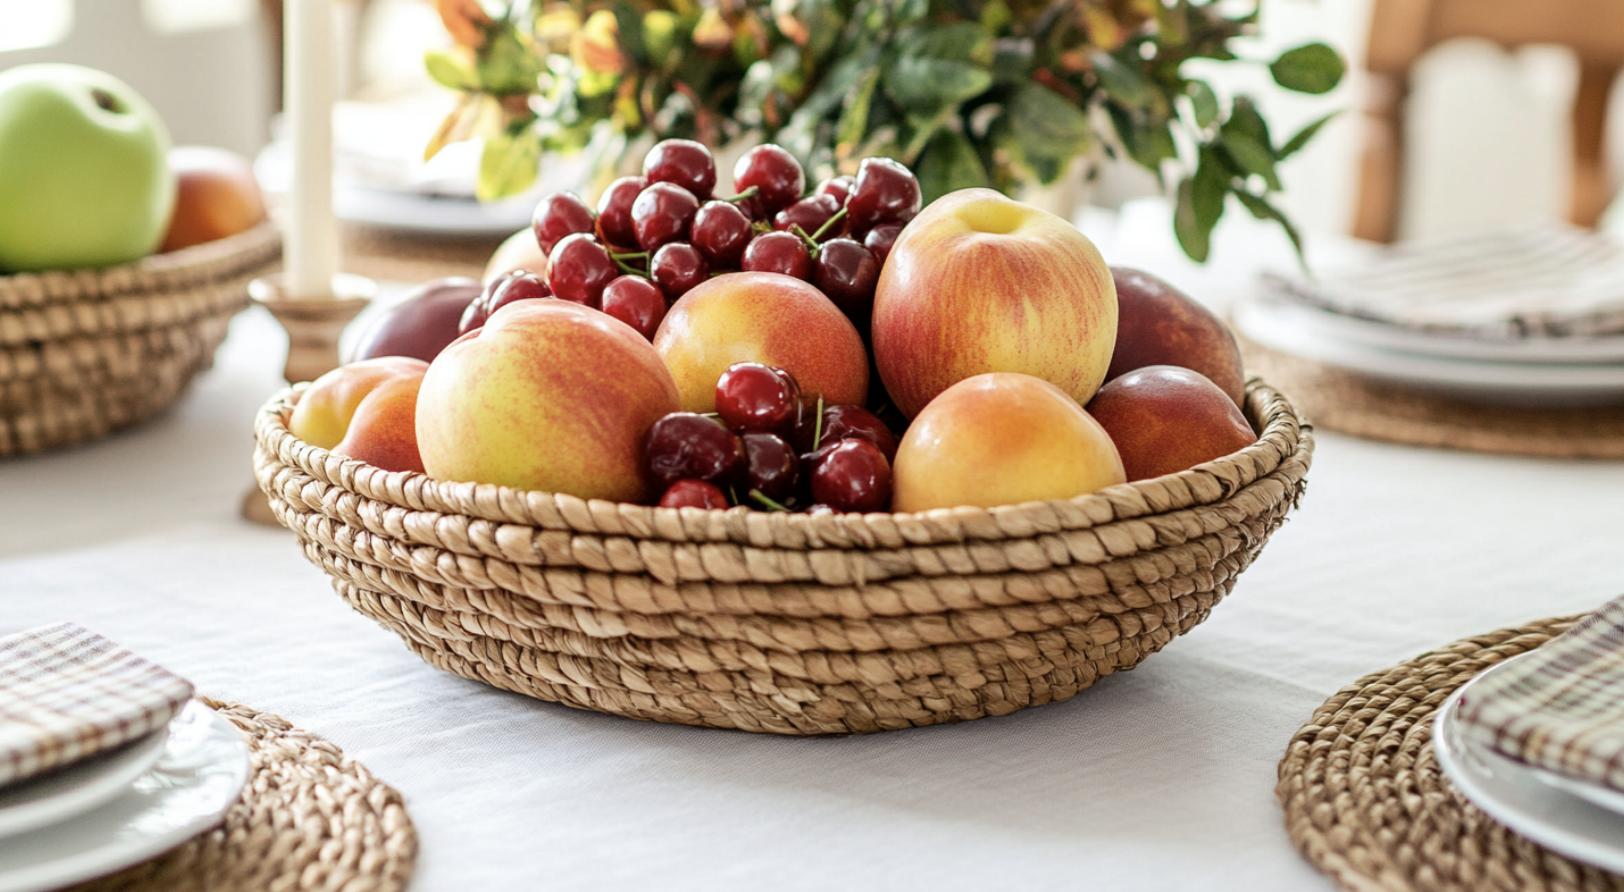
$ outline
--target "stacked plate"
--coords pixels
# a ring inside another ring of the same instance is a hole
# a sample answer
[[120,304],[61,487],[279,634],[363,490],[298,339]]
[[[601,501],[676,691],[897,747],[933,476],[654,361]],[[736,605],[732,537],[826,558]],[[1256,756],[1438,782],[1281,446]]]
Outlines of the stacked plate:
[[1616,873],[1624,873],[1624,794],[1609,786],[1516,761],[1477,741],[1466,730],[1461,715],[1463,702],[1499,677],[1518,670],[1518,663],[1541,656],[1537,650],[1495,666],[1456,692],[1438,713],[1433,726],[1433,751],[1440,768],[1466,797],[1498,822],[1554,851]]
[[1356,268],[1332,272],[1316,280],[1265,275],[1258,290],[1234,307],[1234,324],[1245,336],[1271,349],[1315,361],[1385,383],[1486,402],[1529,405],[1586,405],[1624,403],[1624,247],[1599,234],[1554,224],[1517,232],[1470,236],[1438,243],[1388,248]]
[[250,768],[247,742],[227,720],[194,699],[164,728],[112,751],[0,788],[0,892],[30,892],[55,888],[115,871],[155,856],[214,826],[238,797]]

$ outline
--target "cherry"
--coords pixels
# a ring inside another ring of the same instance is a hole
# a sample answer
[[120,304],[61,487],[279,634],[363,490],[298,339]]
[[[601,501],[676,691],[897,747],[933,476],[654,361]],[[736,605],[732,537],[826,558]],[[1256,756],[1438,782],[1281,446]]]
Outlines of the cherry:
[[920,211],[921,193],[918,181],[904,165],[890,158],[870,157],[862,161],[846,206],[850,216],[849,224],[853,232],[865,232],[878,225],[886,223],[906,224]]
[[872,315],[875,290],[880,270],[880,263],[869,250],[857,242],[848,238],[836,238],[820,246],[814,266],[812,283],[836,304],[863,331],[869,326]]
[[882,266],[886,260],[892,247],[903,228],[902,224],[889,223],[879,225],[870,230],[863,240],[863,245],[870,250]]
[[775,229],[781,231],[791,231],[792,226],[798,226],[809,236],[816,234],[841,208],[840,203],[830,195],[813,195],[796,202],[775,215],[773,224]]
[[609,283],[602,292],[601,307],[603,312],[627,324],[651,341],[667,310],[666,298],[657,285],[637,275],[622,275]]
[[800,416],[801,391],[793,376],[787,371],[757,362],[740,362],[730,366],[717,380],[715,401],[717,411],[724,424],[736,431],[776,431],[788,433],[793,430]]
[[681,479],[672,484],[661,497],[658,503],[658,507],[673,508],[689,507],[707,509],[726,509],[730,507],[725,493],[715,485],[704,481],[692,479]]
[[812,470],[811,491],[814,501],[844,512],[870,512],[884,510],[890,501],[892,485],[890,465],[879,448],[867,440],[853,438],[840,441]]
[[741,435],[747,458],[747,487],[782,505],[795,495],[801,462],[793,449],[782,437],[772,433],[748,432]]
[[888,462],[894,460],[898,445],[896,434],[875,414],[864,407],[853,405],[826,406],[823,414],[822,443],[855,438],[867,440],[879,448]]
[[650,183],[667,182],[680,186],[695,196],[707,197],[711,195],[717,180],[714,160],[708,148],[696,141],[681,139],[665,139],[653,146],[644,158],[643,174]]
[[853,177],[846,175],[834,177],[828,178],[820,182],[814,190],[814,195],[828,195],[836,199],[843,206],[848,198],[855,181]]
[[805,174],[800,164],[792,154],[778,145],[768,143],[759,145],[747,151],[734,166],[735,189],[741,193],[752,187],[758,190],[754,200],[762,213],[755,218],[761,219],[789,206],[801,198],[805,187]]
[[805,513],[809,515],[829,515],[842,513],[828,504],[820,503],[810,505],[805,509]]
[[690,244],[679,242],[664,244],[653,255],[649,263],[649,275],[668,298],[674,301],[708,278],[709,266],[700,252]]
[[710,201],[701,206],[696,213],[691,226],[691,241],[713,268],[737,268],[746,247],[754,234],[750,220],[740,208],[727,201]]
[[607,244],[629,248],[638,244],[632,221],[631,208],[636,198],[648,185],[646,178],[639,176],[626,176],[614,180],[600,197],[597,207],[599,234]]
[[556,297],[596,308],[600,308],[603,289],[622,273],[605,248],[591,235],[576,233],[566,237],[555,245],[549,257],[547,284]]
[[696,413],[676,412],[657,420],[646,435],[644,447],[644,466],[649,479],[661,489],[667,489],[679,479],[690,478],[721,485],[736,483],[743,479],[747,465],[742,443],[735,434],[716,421]]
[[811,257],[805,242],[801,237],[787,232],[769,232],[756,237],[746,248],[741,261],[742,270],[748,271],[776,272],[807,281],[811,277],[813,265]]
[[594,212],[575,194],[568,192],[558,192],[543,197],[534,210],[532,225],[536,239],[543,253],[550,253],[557,243],[571,233],[593,233],[595,220]]
[[691,222],[700,206],[693,194],[680,186],[665,181],[651,184],[639,193],[632,205],[631,217],[637,245],[644,251],[652,251],[669,242],[687,240]]

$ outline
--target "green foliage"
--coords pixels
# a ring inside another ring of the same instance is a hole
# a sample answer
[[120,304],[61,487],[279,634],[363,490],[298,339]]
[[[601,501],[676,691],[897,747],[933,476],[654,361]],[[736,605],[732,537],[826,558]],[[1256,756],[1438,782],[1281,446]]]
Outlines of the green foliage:
[[[1246,96],[1225,103],[1205,81],[1183,75],[1184,63],[1197,58],[1242,65],[1231,44],[1255,29],[1258,0],[1239,4],[1189,0],[638,0],[518,0],[485,28],[481,47],[429,54],[424,61],[433,79],[465,96],[430,148],[461,138],[485,137],[479,191],[482,198],[511,194],[529,185],[540,152],[591,152],[605,174],[638,136],[694,138],[718,147],[739,139],[779,142],[803,159],[812,178],[851,171],[871,153],[895,156],[918,173],[927,200],[958,188],[985,184],[1010,192],[1030,181],[1054,183],[1078,157],[1100,148],[1152,170],[1176,198],[1173,228],[1186,254],[1203,261],[1230,194],[1252,214],[1279,222],[1295,243],[1298,235],[1271,198],[1281,188],[1277,165],[1301,149],[1330,117],[1321,118],[1276,146],[1264,118]],[[1267,66],[1282,88],[1313,94],[1326,93],[1340,83],[1345,65],[1333,49],[1317,43],[1291,49]]]

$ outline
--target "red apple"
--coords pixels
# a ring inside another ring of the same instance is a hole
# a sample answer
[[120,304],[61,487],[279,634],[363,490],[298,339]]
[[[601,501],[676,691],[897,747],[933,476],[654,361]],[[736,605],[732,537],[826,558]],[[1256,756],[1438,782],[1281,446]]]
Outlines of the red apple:
[[893,509],[901,513],[962,506],[992,507],[1038,500],[1067,499],[1126,481],[1123,464],[1107,432],[1065,392],[1040,378],[1014,373],[992,373],[971,377],[944,390],[913,421],[899,445],[894,466]]
[[1117,314],[1114,286],[1108,268],[1090,240],[1061,217],[1004,197],[991,189],[965,189],[936,200],[906,226],[891,249],[878,281],[873,310],[873,347],[879,374],[897,407],[910,418],[954,383],[988,372],[1014,372],[1032,375],[1053,383],[1079,403],[1087,402],[1104,379],[1116,338]]
[[249,161],[233,152],[217,148],[188,146],[173,148],[168,154],[168,165],[176,179],[175,207],[160,251],[167,252],[231,236],[251,229],[265,219],[266,211],[263,196]]
[[1130,371],[1154,365],[1173,365],[1197,371],[1214,383],[1238,405],[1243,402],[1246,376],[1237,341],[1228,326],[1207,308],[1156,276],[1134,269],[1112,268],[1119,308],[1116,345],[1106,378],[1107,382]]
[[742,362],[757,362],[785,370],[795,378],[806,402],[864,404],[868,387],[868,365],[864,344],[850,320],[822,293],[804,281],[777,273],[743,272],[714,277],[689,291],[672,306],[656,333],[652,343],[676,380],[684,411],[706,413],[714,411],[717,382],[730,366]]
[[458,338],[430,367],[419,394],[416,422],[418,444],[427,473],[436,479],[485,483],[610,500],[640,502],[651,496],[642,471],[642,441],[654,422],[678,409],[678,389],[649,342],[627,325],[597,310],[561,300],[526,300],[496,310],[483,327]]
[[449,277],[430,281],[415,288],[409,296],[377,316],[358,339],[355,359],[364,359],[382,356],[410,356],[430,362],[458,336],[461,318],[469,303],[483,292],[480,283],[466,277]]
[[1219,387],[1198,372],[1166,364],[1137,369],[1105,383],[1087,409],[1106,430],[1117,447],[1129,480],[1141,480],[1177,472],[1237,451],[1256,441],[1256,435],[1234,402]]

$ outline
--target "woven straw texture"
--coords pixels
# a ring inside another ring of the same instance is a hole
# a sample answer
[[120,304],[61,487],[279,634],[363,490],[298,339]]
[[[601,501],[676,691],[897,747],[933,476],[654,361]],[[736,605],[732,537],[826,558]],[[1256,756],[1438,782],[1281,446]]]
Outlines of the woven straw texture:
[[1578,617],[1543,620],[1462,640],[1355,681],[1327,701],[1295,735],[1279,767],[1278,795],[1291,839],[1311,863],[1345,889],[1361,892],[1514,892],[1519,889],[1558,892],[1624,890],[1624,878],[1566,859],[1503,827],[1464,799],[1439,770],[1431,748],[1433,714],[1461,686],[1489,667],[1540,646],[1569,628]]
[[1476,403],[1383,385],[1321,363],[1275,351],[1244,338],[1239,338],[1248,367],[1289,390],[1318,427],[1375,440],[1478,452],[1562,458],[1624,459],[1624,406],[1601,406],[1550,408],[1505,406]]
[[417,836],[398,792],[381,782],[331,743],[293,726],[278,716],[204,698],[205,702],[239,728],[250,741],[252,772],[241,797],[218,827],[153,860],[71,888],[77,892],[397,892],[406,888],[415,869]]
[[174,403],[197,373],[208,367],[233,315],[248,304],[247,281],[269,270],[280,256],[280,235],[268,222],[250,232],[109,269],[0,276],[0,456],[35,452],[99,437],[141,421]]
[[1074,499],[987,510],[964,508],[917,514],[823,515],[652,508],[392,473],[308,445],[289,434],[285,423],[300,390],[287,390],[267,404],[256,421],[256,475],[276,514],[351,605],[398,633],[425,660],[448,671],[542,699],[641,719],[785,734],[861,733],[971,719],[1069,698],[1111,672],[1128,669],[1204,619],[1301,497],[1312,448],[1312,433],[1279,393],[1255,378],[1248,386],[1247,412],[1263,434],[1253,446],[1195,469]]

